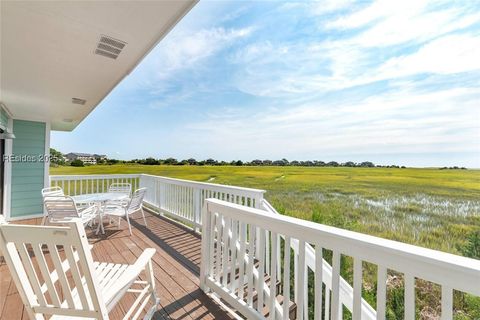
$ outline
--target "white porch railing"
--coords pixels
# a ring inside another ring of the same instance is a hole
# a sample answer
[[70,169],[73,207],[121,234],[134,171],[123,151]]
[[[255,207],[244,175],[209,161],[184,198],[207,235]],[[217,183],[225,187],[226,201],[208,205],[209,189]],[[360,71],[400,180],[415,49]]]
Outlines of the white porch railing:
[[[437,297],[441,303],[441,319],[453,319],[453,289],[480,297],[480,261],[331,227],[238,205],[215,199],[207,199],[205,203],[203,214],[202,257],[200,280],[202,289],[216,293],[247,318],[261,318],[267,308],[271,319],[289,319],[289,309],[287,303],[278,308],[276,296],[282,293],[284,301],[292,300],[297,303],[297,319],[308,319],[308,308],[313,309],[315,319],[341,319],[344,302],[341,297],[341,256],[353,258],[352,319],[363,319],[362,302],[363,263],[367,262],[376,265],[378,282],[376,319],[385,319],[387,296],[387,270],[393,270],[403,274],[405,291],[404,312],[405,319],[415,319],[415,280],[421,279],[441,285],[441,296]],[[305,281],[308,276],[307,270],[308,248],[312,248],[315,257],[314,292],[314,301],[309,301]],[[330,252],[333,265],[330,270],[331,275],[325,275],[324,252]],[[270,279],[269,287],[261,276],[268,271]],[[290,282],[294,277],[296,287],[292,296]],[[298,254],[294,254],[291,248],[296,241]],[[253,292],[261,292],[257,299],[253,299]],[[267,260],[271,260],[270,269],[266,271]],[[259,277],[252,277],[252,270],[256,271]],[[290,264],[297,265],[292,272]],[[227,275],[235,281],[226,281]],[[278,263],[284,266],[279,272]],[[282,282],[280,287],[276,286],[277,281]],[[267,255],[267,246],[272,248]],[[322,289],[325,282],[327,290]],[[267,245],[267,238],[271,244]]]
[[66,194],[70,196],[93,193],[100,193],[107,192],[111,183],[130,183],[132,186],[132,191],[139,187],[140,183],[140,174],[110,174],[108,175],[50,175],[50,186],[58,186],[62,188]]
[[147,187],[147,193],[144,201],[149,205],[163,213],[171,216],[193,226],[197,230],[201,229],[202,224],[201,219],[201,212],[205,199],[214,198],[249,207],[260,208],[263,198],[264,190],[245,188],[240,187],[206,183],[142,174],[140,178],[140,187]]
[[199,230],[201,227],[201,209],[206,198],[215,198],[250,207],[260,208],[263,200],[264,190],[191,181],[144,174],[116,174],[112,175],[54,175],[50,176],[50,186],[61,186],[66,195],[77,195],[89,193],[96,193],[107,192],[109,185],[113,183],[128,183],[132,184],[132,190],[143,187],[147,187],[147,191],[144,200],[147,205],[163,214],[169,215]]
[[[339,291],[339,303],[347,308],[351,313],[353,310],[354,291],[351,285],[340,276]],[[333,273],[332,266],[324,259],[322,259],[322,274],[325,287],[326,296],[330,297],[332,290],[332,277]],[[307,272],[310,271],[315,274],[317,265],[315,250],[309,243],[305,243],[305,263]],[[368,320],[372,320],[377,319],[375,309],[371,307],[369,303],[362,298],[361,305],[361,319]],[[296,258],[293,260],[295,273],[296,274],[298,267],[300,248],[299,239],[292,238],[290,242],[293,253]],[[262,203],[262,209],[276,215],[280,215],[272,205],[265,199]],[[308,296],[308,277],[304,277],[303,280],[304,296]],[[303,306],[304,310],[308,310],[308,299],[304,299]],[[281,263],[277,263],[277,274],[281,274]],[[294,277],[294,288],[298,288],[298,277]],[[277,256],[280,256],[280,246],[277,246]],[[269,270],[269,259],[267,259],[267,270]],[[324,319],[330,319],[327,312]],[[281,239],[285,240],[285,235],[280,235]],[[270,247],[267,236],[267,248]],[[268,249],[265,256],[269,256]]]

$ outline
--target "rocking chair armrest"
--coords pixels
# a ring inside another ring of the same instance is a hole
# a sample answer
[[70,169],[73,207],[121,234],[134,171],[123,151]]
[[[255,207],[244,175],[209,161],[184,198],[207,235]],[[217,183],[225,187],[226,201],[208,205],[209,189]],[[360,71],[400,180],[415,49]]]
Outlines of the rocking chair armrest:
[[143,270],[147,264],[151,261],[152,257],[155,255],[156,251],[156,249],[152,248],[146,248],[142,253],[137,259],[134,264],[134,266],[139,267]]
[[[156,250],[152,248],[146,248],[142,253],[137,259],[134,264],[129,267],[127,272],[108,290],[114,292],[123,292],[136,280],[143,270],[145,270],[148,264],[156,252]],[[118,296],[113,299],[113,302],[115,305],[115,301],[122,296]],[[108,301],[107,304],[111,305],[112,301]]]

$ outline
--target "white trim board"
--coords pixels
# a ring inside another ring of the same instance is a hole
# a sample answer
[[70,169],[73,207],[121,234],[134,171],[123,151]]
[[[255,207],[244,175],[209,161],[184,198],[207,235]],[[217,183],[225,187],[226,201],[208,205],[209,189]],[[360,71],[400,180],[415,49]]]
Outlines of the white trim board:
[[[3,198],[3,208],[2,212],[6,220],[8,221],[10,220],[11,202],[11,194],[12,172],[12,164],[9,160],[4,163],[4,175]],[[4,151],[6,156],[11,156],[13,147],[13,139],[5,139],[5,149]],[[13,133],[13,119],[9,117],[8,122],[8,129]]]

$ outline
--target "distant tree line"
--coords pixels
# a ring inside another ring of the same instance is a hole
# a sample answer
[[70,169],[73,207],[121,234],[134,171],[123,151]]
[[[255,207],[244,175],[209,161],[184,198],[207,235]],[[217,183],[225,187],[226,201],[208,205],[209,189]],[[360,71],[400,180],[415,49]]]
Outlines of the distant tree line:
[[[391,165],[377,165],[370,161],[358,162],[349,161],[345,162],[341,162],[331,161],[327,162],[316,160],[299,161],[295,160],[289,161],[284,158],[280,160],[264,160],[256,159],[249,161],[235,160],[229,161],[219,161],[211,158],[204,160],[197,160],[193,158],[178,160],[174,158],[158,159],[151,157],[143,159],[124,160],[112,159],[103,159],[102,161],[98,161],[97,164],[101,164],[112,165],[122,163],[127,163],[147,165],[169,165],[212,166],[291,166],[314,167],[362,167],[371,168],[375,167],[380,168],[406,168],[405,166]],[[51,162],[55,166],[67,164],[64,159],[63,154],[55,149],[51,148],[50,153],[52,157]],[[464,167],[453,166],[451,167],[442,167],[438,170],[468,170]],[[84,166],[84,163],[80,160],[74,160],[68,164],[72,166]]]
[[125,161],[125,163],[134,163],[146,165],[183,165],[202,166],[206,165],[211,166],[292,166],[315,167],[371,167],[405,168],[405,166],[392,165],[386,166],[376,165],[369,161],[361,162],[357,163],[352,161],[341,163],[334,161],[326,162],[317,160],[297,161],[298,160],[288,161],[287,159],[275,160],[264,160],[256,159],[251,161],[233,160],[229,162],[225,161],[218,161],[214,159],[198,160],[191,158],[182,160],[178,160],[174,158],[160,159],[156,159],[152,157],[149,157],[145,159],[134,159],[129,161]]

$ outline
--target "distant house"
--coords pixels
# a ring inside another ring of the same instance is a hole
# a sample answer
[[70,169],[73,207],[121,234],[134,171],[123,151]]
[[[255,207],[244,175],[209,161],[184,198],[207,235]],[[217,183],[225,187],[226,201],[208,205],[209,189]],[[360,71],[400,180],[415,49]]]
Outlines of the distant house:
[[99,158],[101,157],[106,158],[106,156],[104,155],[99,155],[84,153],[77,153],[73,152],[65,155],[65,156],[68,160],[69,161],[77,160],[77,159],[82,161],[83,163],[88,164],[97,164],[97,157]]
[[107,156],[106,155],[94,154],[93,155],[93,156],[96,160],[98,162],[102,162],[107,160]]

